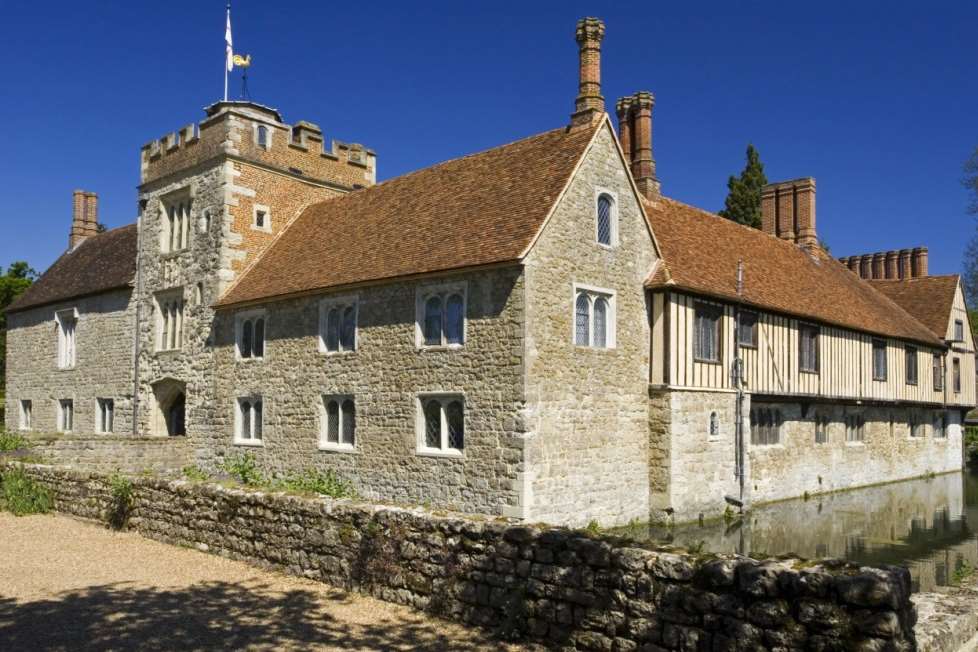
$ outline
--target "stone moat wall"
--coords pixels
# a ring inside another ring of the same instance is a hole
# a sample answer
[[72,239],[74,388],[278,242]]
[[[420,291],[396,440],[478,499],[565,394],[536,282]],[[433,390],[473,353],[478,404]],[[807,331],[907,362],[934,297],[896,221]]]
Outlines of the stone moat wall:
[[[250,491],[216,485],[142,477],[132,479],[135,496],[128,527],[152,539],[196,548],[365,593],[465,623],[495,629],[503,635],[536,641],[566,649],[605,650],[913,650],[916,613],[910,599],[910,577],[905,568],[861,568],[841,562],[814,565],[787,559],[759,561],[733,555],[719,556],[640,548],[608,536],[428,511]],[[27,473],[53,491],[57,510],[81,517],[104,520],[115,504],[106,477],[40,465],[24,465]]]

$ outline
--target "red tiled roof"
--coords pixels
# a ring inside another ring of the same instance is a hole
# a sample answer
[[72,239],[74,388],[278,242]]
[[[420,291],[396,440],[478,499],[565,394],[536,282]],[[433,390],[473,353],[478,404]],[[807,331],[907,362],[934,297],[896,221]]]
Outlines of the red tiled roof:
[[959,275],[937,275],[901,280],[870,280],[872,287],[890,298],[927,327],[939,338],[945,338],[959,281]]
[[652,288],[674,288],[728,300],[737,300],[737,261],[744,263],[743,302],[764,309],[837,326],[938,346],[942,343],[931,330],[821,249],[812,255],[794,244],[671,199],[664,198],[657,202],[646,202],[646,210],[666,264],[658,267],[646,283]]
[[519,260],[535,238],[598,128],[607,123],[603,120],[588,128],[554,130],[483,152],[455,159],[308,207],[224,295],[216,305],[222,306],[376,280]]
[[130,286],[135,276],[137,252],[137,224],[132,224],[101,233],[85,240],[73,250],[66,252],[33,284],[6,309],[9,313],[82,296]]

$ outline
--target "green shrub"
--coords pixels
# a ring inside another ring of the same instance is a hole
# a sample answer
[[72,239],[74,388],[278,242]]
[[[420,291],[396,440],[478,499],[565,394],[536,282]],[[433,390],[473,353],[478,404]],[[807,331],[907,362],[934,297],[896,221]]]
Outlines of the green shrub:
[[6,452],[30,448],[30,443],[28,439],[16,433],[12,433],[0,428],[0,452]]
[[262,486],[268,483],[262,474],[258,469],[254,455],[250,453],[244,453],[239,455],[229,456],[223,463],[220,468],[224,471],[232,476],[246,486]]
[[206,472],[195,465],[189,465],[182,468],[182,473],[185,478],[192,481],[205,481],[209,479],[209,476]]
[[964,430],[964,440],[965,452],[968,459],[968,463],[972,465],[978,465],[978,426],[966,426]]
[[124,528],[128,522],[134,503],[134,494],[132,482],[126,477],[120,474],[114,474],[108,479],[112,501],[108,510],[107,521],[112,528],[119,530]]
[[331,470],[323,471],[308,469],[305,471],[287,476],[278,482],[278,486],[289,491],[313,493],[329,496],[335,498],[351,498],[356,497],[356,493],[351,484],[346,481]]
[[0,499],[5,509],[18,516],[33,514],[48,513],[53,507],[53,501],[50,491],[45,487],[32,479],[21,468],[10,468],[3,473],[3,478],[0,484]]

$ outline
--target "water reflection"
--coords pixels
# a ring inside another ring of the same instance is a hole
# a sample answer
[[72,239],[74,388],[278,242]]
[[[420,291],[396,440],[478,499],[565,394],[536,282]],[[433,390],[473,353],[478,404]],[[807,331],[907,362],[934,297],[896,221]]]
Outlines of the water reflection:
[[806,558],[839,557],[866,564],[897,564],[909,566],[916,590],[925,591],[954,582],[955,573],[966,567],[978,568],[978,535],[968,524],[978,524],[978,474],[964,472],[779,503],[754,509],[750,514],[732,521],[668,528],[643,526],[623,529],[622,534],[717,552],[733,552],[755,556],[793,553]]

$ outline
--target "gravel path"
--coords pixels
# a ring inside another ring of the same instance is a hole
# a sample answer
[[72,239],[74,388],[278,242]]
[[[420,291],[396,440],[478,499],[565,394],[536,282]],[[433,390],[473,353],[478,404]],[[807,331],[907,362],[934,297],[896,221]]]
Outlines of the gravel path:
[[413,610],[331,588],[323,584],[260,570],[245,564],[183,548],[161,544],[132,533],[119,533],[61,516],[14,517],[0,511],[0,650],[86,650],[127,649],[178,650],[222,649],[409,650],[518,650],[459,625],[434,619]]

